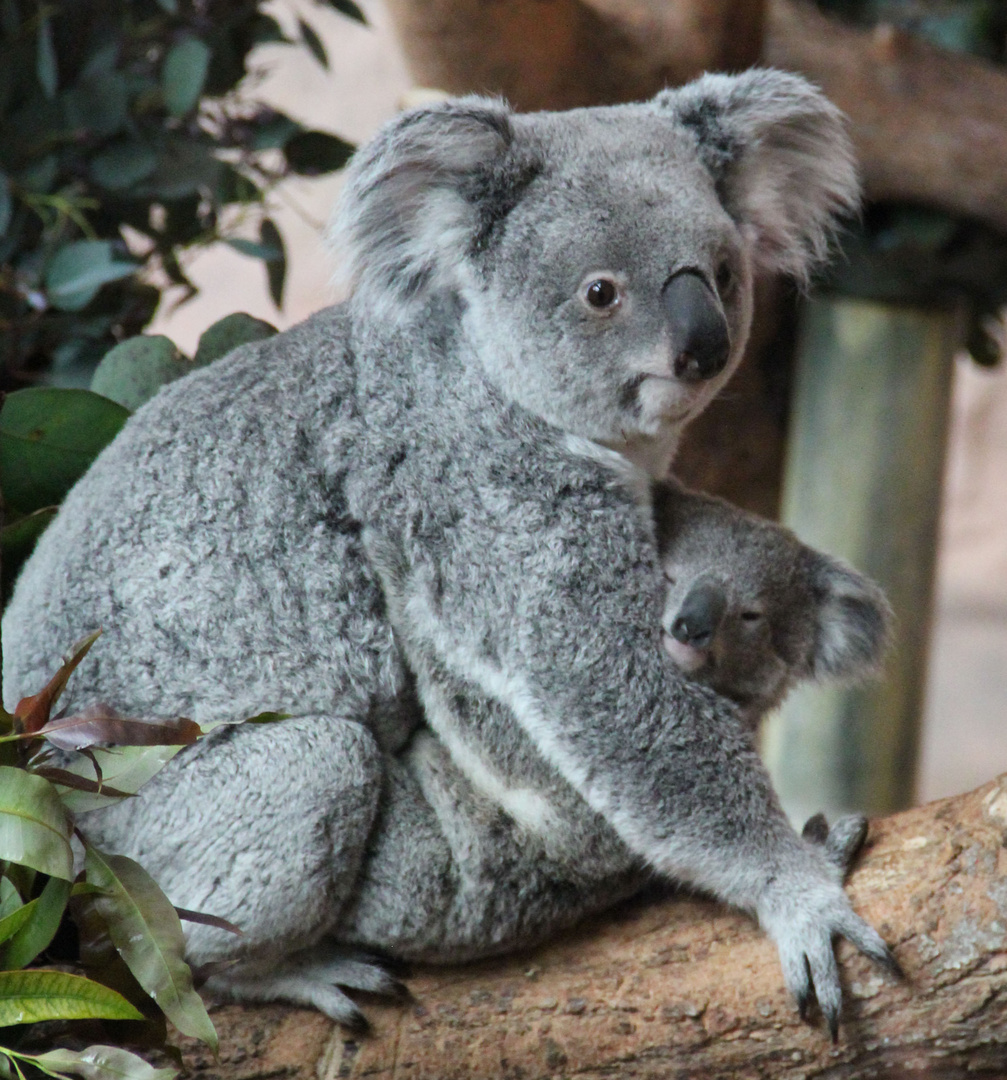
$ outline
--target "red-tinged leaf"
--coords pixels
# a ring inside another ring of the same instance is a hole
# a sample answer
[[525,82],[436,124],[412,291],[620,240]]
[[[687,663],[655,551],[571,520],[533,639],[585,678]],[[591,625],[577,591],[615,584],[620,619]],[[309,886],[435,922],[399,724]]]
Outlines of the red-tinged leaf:
[[193,911],[175,906],[175,910],[181,920],[215,927],[243,937],[244,932],[241,928],[225,919],[206,913]]
[[62,750],[82,750],[89,747],[103,745],[134,746],[177,745],[189,745],[195,742],[202,733],[200,727],[190,719],[181,717],[166,721],[123,717],[108,706],[99,703],[71,716],[49,722],[39,729],[37,733]]
[[31,771],[58,785],[96,794],[101,794],[118,798],[131,798],[136,796],[132,793],[125,792],[101,783],[57,767],[39,767]]
[[75,645],[70,655],[44,689],[37,694],[21,700],[14,710],[14,715],[24,733],[34,735],[49,719],[53,706],[63,691],[69,678],[101,633],[100,629],[89,634]]

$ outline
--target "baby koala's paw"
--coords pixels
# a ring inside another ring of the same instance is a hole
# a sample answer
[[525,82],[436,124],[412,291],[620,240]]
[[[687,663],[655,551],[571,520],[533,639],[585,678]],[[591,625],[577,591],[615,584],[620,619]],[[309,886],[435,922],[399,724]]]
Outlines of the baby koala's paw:
[[834,1041],[838,1039],[842,992],[834,945],[836,937],[844,937],[893,976],[901,977],[899,965],[887,945],[875,929],[853,911],[840,880],[855,852],[863,842],[863,826],[839,825],[851,819],[843,819],[837,825],[833,848],[828,847],[832,829],[822,841],[813,835],[805,850],[808,860],[779,872],[767,888],[758,906],[759,922],[777,944],[786,985],[795,998],[802,1019],[807,1019],[811,1005],[816,1000]]

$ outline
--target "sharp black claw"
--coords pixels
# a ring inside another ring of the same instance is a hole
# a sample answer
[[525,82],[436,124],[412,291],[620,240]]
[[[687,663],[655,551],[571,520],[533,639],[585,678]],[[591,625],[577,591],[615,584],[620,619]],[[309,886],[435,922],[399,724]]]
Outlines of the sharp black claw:
[[894,954],[890,949],[886,949],[885,953],[875,958],[880,966],[888,973],[900,981],[907,981],[907,976]]
[[810,991],[805,991],[796,997],[799,1016],[802,1021],[807,1021],[812,1000]]
[[393,980],[388,990],[388,995],[398,1002],[404,1004],[413,1002],[414,998],[410,989],[406,984],[398,980]]
[[838,1044],[839,1038],[839,1028],[840,1024],[838,1011],[829,1011],[826,1017],[830,1033],[831,1039],[833,1044]]
[[802,833],[802,837],[806,840],[823,845],[827,840],[829,835],[829,828],[827,820],[825,816],[822,812],[818,812],[808,819],[803,828]]
[[356,1011],[340,1021],[351,1034],[364,1036],[371,1033],[371,1024],[364,1015],[358,1011]]

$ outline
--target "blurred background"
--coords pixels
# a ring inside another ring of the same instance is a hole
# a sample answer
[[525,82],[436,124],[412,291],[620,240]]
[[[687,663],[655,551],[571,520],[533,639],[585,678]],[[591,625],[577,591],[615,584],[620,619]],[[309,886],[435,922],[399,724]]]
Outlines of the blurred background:
[[[767,514],[782,514],[807,538],[828,547],[829,528],[803,518],[793,448],[799,442],[801,370],[830,371],[808,325],[872,324],[929,359],[928,404],[920,412],[896,405],[878,421],[912,451],[898,468],[911,492],[911,528],[895,512],[910,496],[889,496],[899,478],[880,472],[855,515],[859,532],[845,555],[879,577],[913,571],[897,603],[900,639],[917,643],[895,651],[888,682],[909,687],[898,701],[858,696],[824,707],[822,725],[842,725],[850,709],[873,719],[838,748],[819,745],[817,767],[831,774],[843,754],[855,772],[878,755],[895,781],[839,792],[833,801],[882,810],[969,789],[1007,770],[1007,376],[999,355],[1005,344],[1001,309],[1007,289],[1007,89],[1005,5],[974,0],[849,0],[815,5],[799,0],[737,2],[661,0],[467,0],[359,0],[359,6],[318,0],[279,0],[257,5],[273,24],[242,57],[244,85],[266,111],[244,116],[259,132],[278,116],[296,121],[298,132],[336,135],[332,144],[297,144],[320,154],[297,167],[291,143],[273,142],[287,154],[252,198],[217,201],[210,232],[179,254],[179,275],[166,274],[166,258],[144,270],[165,289],[145,333],[164,335],[191,357],[205,328],[231,312],[246,312],[283,329],[337,298],[329,284],[335,263],[322,244],[325,222],[339,187],[339,145],[360,143],[405,104],[419,100],[416,88],[502,93],[520,107],[554,107],[637,98],[710,68],[733,69],[764,61],[804,72],[849,112],[870,199],[862,222],[844,240],[837,271],[816,286],[816,309],[780,283],[766,283],[748,362],[684,447],[681,471],[691,481]],[[93,354],[16,354],[10,312],[2,308],[7,388],[36,384],[87,385],[97,357],[125,331],[113,319],[108,342]],[[8,244],[3,284],[36,314],[47,310],[45,260],[19,267]],[[196,39],[214,4],[160,0],[162,14],[194,9],[188,25],[172,30],[174,45]],[[810,720],[791,716],[771,729],[769,755],[792,754]],[[215,107],[183,96],[168,126],[202,123]],[[0,158],[14,194],[29,187],[4,152],[0,126]],[[846,467],[858,454],[879,456],[877,445],[851,445],[833,447]],[[144,221],[119,232],[133,254],[144,249]],[[44,37],[31,28],[37,78],[45,83]],[[869,354],[827,360],[845,370],[875,366]],[[277,232],[283,255],[281,288],[277,289]],[[67,73],[57,71],[50,100],[56,99]],[[886,546],[887,539],[911,533],[914,541]],[[247,161],[238,143],[226,161]],[[24,285],[32,264],[40,284]],[[905,713],[892,732],[887,717]],[[170,195],[151,199],[171,209]]]

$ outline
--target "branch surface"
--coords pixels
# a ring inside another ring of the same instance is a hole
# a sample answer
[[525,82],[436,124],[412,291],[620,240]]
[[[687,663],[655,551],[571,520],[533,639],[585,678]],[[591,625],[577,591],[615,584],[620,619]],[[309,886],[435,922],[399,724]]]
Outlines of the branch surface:
[[889,940],[908,978],[895,983],[844,943],[839,949],[846,999],[839,1044],[833,1047],[821,1022],[804,1025],[784,990],[775,948],[745,916],[703,899],[674,896],[639,898],[535,951],[483,963],[413,972],[413,1005],[365,1004],[375,1030],[370,1037],[351,1039],[319,1014],[280,1006],[217,1008],[213,1015],[222,1039],[219,1065],[197,1046],[186,1044],[186,1062],[196,1075],[227,1080],[374,1078],[388,1080],[536,1080],[549,1077],[608,1078],[803,1078],[920,1077],[950,1080],[1007,1076],[1007,774],[977,791],[873,822],[868,843],[848,886],[855,906]]

